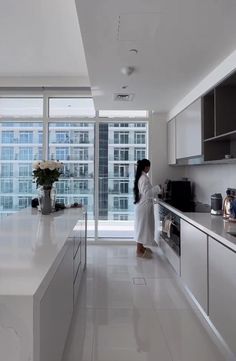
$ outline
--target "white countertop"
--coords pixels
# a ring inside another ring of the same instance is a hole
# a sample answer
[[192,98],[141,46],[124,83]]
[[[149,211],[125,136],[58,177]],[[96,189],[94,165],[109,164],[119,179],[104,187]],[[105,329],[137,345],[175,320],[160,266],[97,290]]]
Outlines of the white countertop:
[[48,277],[50,272],[53,273],[53,266],[62,259],[63,255],[64,247],[78,220],[81,216],[83,210],[78,208],[65,209],[48,215],[43,215],[35,209],[28,208],[4,218],[0,222],[0,295],[34,295],[39,288],[43,285],[43,280]]
[[210,213],[182,212],[162,201],[158,200],[158,203],[164,206],[172,211],[183,219],[195,226],[212,237],[216,239],[231,249],[236,251],[236,238],[226,232],[234,232],[236,236],[236,222],[231,222],[227,220],[224,220],[222,216],[211,215]]

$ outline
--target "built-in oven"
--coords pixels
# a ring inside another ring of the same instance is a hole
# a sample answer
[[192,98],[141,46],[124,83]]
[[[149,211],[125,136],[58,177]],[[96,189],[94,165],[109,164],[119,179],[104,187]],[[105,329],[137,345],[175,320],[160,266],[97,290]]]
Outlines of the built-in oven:
[[180,227],[180,217],[176,214],[160,204],[158,204],[159,224],[159,244],[164,253],[175,270],[180,275],[180,258],[181,250]]

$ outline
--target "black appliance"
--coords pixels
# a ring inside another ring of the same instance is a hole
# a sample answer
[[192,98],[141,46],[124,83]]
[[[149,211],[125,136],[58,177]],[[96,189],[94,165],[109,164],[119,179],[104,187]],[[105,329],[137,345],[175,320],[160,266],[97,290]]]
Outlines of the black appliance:
[[161,226],[160,229],[160,235],[163,240],[168,244],[178,257],[180,254],[180,217],[173,212],[163,206],[159,204],[159,214]]
[[164,196],[164,201],[165,201],[174,207],[182,211],[190,211],[191,209],[191,203],[193,203],[193,199],[191,186],[191,182],[188,180],[168,180],[166,184],[166,190]]
[[222,197],[221,193],[216,193],[212,195],[211,196],[211,214],[216,215],[222,215]]

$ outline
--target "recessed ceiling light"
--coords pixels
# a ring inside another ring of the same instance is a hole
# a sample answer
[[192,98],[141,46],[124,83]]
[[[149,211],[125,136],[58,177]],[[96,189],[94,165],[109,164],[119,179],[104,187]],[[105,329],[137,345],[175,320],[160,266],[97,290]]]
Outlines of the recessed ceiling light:
[[128,51],[134,54],[137,54],[138,52],[138,50],[134,48],[133,48]]

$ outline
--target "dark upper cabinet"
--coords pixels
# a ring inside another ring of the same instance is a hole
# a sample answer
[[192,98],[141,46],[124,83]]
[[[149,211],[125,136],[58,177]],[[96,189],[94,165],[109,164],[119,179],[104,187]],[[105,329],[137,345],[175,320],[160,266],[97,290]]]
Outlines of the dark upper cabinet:
[[236,73],[234,73],[202,97],[203,134],[203,147],[204,161],[215,161],[228,162],[236,158]]

